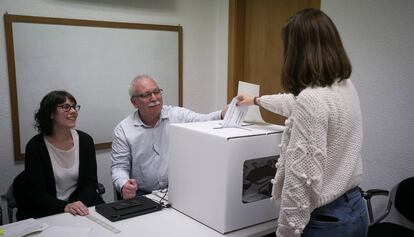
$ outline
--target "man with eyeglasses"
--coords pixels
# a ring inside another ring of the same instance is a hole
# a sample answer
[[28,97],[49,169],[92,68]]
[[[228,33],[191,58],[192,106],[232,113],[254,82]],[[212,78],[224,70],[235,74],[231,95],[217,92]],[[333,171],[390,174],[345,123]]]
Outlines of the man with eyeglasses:
[[130,100],[132,104],[137,110],[122,121],[117,125],[114,131],[114,139],[112,143],[112,180],[115,188],[118,193],[118,199],[128,199],[140,195],[151,193],[151,191],[166,188],[168,184],[168,158],[169,136],[169,123],[175,123],[196,122],[222,119],[227,109],[226,105],[222,111],[218,111],[207,114],[200,114],[181,107],[163,105],[162,95],[163,91],[152,77],[147,75],[139,75],[131,82],[129,90]]

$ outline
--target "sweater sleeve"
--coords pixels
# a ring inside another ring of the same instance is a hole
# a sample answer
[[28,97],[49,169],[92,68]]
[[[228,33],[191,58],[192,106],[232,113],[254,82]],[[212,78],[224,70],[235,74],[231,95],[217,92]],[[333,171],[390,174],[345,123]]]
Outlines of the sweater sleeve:
[[281,195],[280,210],[276,235],[280,237],[300,236],[309,221],[311,212],[316,208],[315,204],[320,194],[322,186],[322,170],[326,156],[326,140],[327,126],[326,113],[322,106],[318,105],[317,101],[307,98],[298,98],[296,106],[286,124],[286,132],[290,140],[281,146],[284,164],[280,169],[284,172],[284,178],[278,180],[284,183],[276,182],[274,188],[281,185]]
[[283,94],[265,95],[260,97],[260,105],[264,108],[274,113],[276,113],[283,116],[288,117],[290,116],[296,104],[296,100],[294,95],[292,94],[287,94],[285,93]]
[[41,135],[37,135],[27,144],[25,154],[25,169],[27,176],[28,185],[27,189],[31,196],[32,212],[34,213],[34,217],[40,217],[64,212],[64,208],[68,203],[67,201],[63,201],[56,198],[55,184],[53,176],[53,173],[48,154],[47,149],[43,141],[43,137]]

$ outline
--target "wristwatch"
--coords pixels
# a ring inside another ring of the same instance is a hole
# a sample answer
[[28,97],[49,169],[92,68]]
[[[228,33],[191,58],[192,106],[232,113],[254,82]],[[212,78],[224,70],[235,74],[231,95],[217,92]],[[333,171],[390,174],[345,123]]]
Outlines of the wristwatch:
[[260,97],[257,96],[255,97],[254,97],[253,101],[255,105],[260,106],[257,101],[257,99]]

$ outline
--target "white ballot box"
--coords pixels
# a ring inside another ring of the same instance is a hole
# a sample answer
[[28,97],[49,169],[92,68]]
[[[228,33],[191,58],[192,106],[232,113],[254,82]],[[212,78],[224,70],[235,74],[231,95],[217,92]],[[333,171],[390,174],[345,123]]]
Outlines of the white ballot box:
[[173,208],[216,230],[221,233],[225,233],[267,221],[277,218],[279,211],[278,206],[270,200],[272,184],[270,182],[276,172],[275,164],[279,156],[279,146],[284,126],[272,125],[250,125],[239,128],[221,128],[221,121],[178,124],[170,125],[169,170],[169,202]]

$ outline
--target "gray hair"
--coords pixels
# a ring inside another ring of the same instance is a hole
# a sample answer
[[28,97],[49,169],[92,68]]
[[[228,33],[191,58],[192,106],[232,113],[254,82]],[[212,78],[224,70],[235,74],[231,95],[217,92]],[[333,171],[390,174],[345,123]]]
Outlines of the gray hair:
[[131,82],[129,86],[128,90],[130,97],[134,96],[135,90],[134,86],[137,81],[141,80],[147,78],[145,79],[150,79],[154,81],[155,81],[152,77],[146,74],[141,74],[143,75],[139,75],[134,78]]

